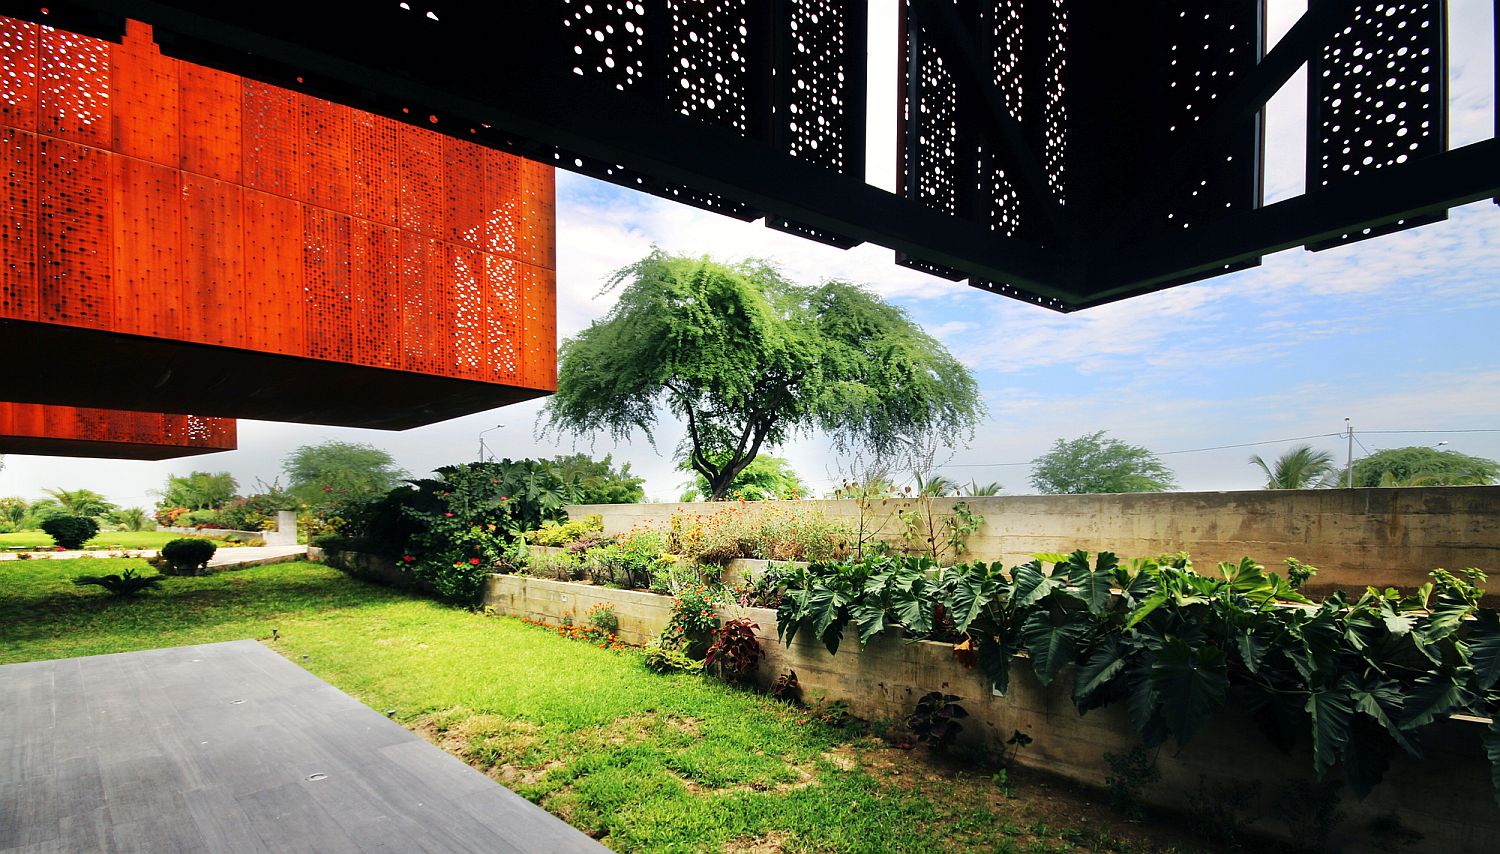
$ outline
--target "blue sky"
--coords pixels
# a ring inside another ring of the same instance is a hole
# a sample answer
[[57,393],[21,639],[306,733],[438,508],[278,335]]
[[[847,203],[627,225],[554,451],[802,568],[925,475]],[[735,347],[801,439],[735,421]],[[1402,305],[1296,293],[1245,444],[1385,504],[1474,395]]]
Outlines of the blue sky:
[[[1065,316],[894,267],[890,251],[869,245],[843,252],[566,173],[558,173],[559,330],[570,335],[606,313],[613,298],[598,292],[609,272],[642,256],[654,243],[672,252],[775,259],[796,280],[839,278],[866,284],[906,310],[975,370],[991,413],[970,446],[954,448],[944,472],[957,480],[1000,481],[1010,494],[1029,491],[1027,466],[993,464],[1029,461],[1057,439],[1099,430],[1162,453],[1186,490],[1252,489],[1261,485],[1247,455],[1275,456],[1293,443],[1180,454],[1166,452],[1339,432],[1350,416],[1365,450],[1447,441],[1454,450],[1500,459],[1500,431],[1500,419],[1500,208],[1486,202],[1454,210],[1450,221],[1322,253],[1293,250],[1268,257],[1261,268]],[[168,463],[88,461],[11,456],[0,476],[0,495],[37,496],[44,487],[92,487],[123,503],[148,505],[167,474],[199,468],[228,469],[246,486],[276,477],[284,454],[299,445],[335,438],[384,446],[413,474],[474,457],[479,430],[504,422],[486,440],[498,453],[523,457],[572,451],[572,442],[538,441],[534,431],[539,406],[534,402],[400,433],[241,421],[239,451]],[[1452,5],[1452,144],[1488,138],[1494,128],[1490,3],[1456,0]],[[1300,74],[1269,106],[1267,184],[1271,201],[1300,193]],[[617,447],[601,439],[591,450],[630,460],[654,498],[676,499],[682,479],[670,457],[681,427],[663,424],[657,452],[641,439]],[[871,97],[870,183],[891,187],[894,102]],[[872,3],[872,93],[894,93],[894,53],[874,49],[894,44],[893,2]],[[818,490],[838,479],[840,462],[816,436],[780,449]],[[1277,0],[1270,5],[1273,38],[1293,20],[1297,4]],[[1343,440],[1323,437],[1312,444],[1343,455]],[[1391,435],[1378,430],[1448,431]]]

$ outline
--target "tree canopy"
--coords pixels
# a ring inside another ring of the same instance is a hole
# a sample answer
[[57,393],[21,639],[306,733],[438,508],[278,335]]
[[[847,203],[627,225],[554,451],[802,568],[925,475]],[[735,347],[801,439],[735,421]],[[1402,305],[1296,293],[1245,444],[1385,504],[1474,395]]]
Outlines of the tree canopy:
[[234,497],[238,489],[237,480],[228,472],[193,471],[186,475],[168,475],[166,487],[158,504],[162,508],[185,507],[191,510],[217,509]]
[[[808,497],[808,488],[788,461],[776,456],[762,454],[745,466],[730,484],[727,497],[754,501],[767,500],[785,500]],[[693,484],[682,494],[681,501],[698,501],[710,493],[708,482],[701,474],[697,474]],[[684,470],[691,470],[685,459],[679,467]]]
[[328,441],[319,444],[299,447],[283,460],[283,469],[289,480],[288,491],[309,507],[323,506],[335,501],[361,501],[379,497],[399,485],[408,473],[397,467],[389,453],[372,445],[339,441]]
[[578,436],[604,432],[621,441],[639,430],[652,440],[659,411],[664,408],[687,424],[680,453],[707,483],[711,499],[724,499],[736,476],[764,449],[817,429],[829,435],[837,449],[862,448],[889,453],[921,434],[937,434],[955,441],[971,432],[983,413],[976,382],[969,371],[902,311],[855,284],[833,281],[814,287],[795,285],[766,262],[719,263],[705,257],[670,256],[658,250],[614,274],[606,289],[621,288],[619,301],[607,317],[564,342],[560,350],[558,392],[547,403],[548,427]]
[[90,518],[104,516],[117,509],[117,505],[109,501],[101,494],[85,488],[70,490],[59,488],[44,490],[66,514]]
[[1414,446],[1377,451],[1353,463],[1353,486],[1362,487],[1445,486],[1486,485],[1495,483],[1500,476],[1500,464],[1493,460],[1424,446]]
[[611,454],[599,461],[581,453],[567,455],[560,455],[545,463],[546,467],[555,475],[568,502],[578,504],[623,504],[640,502],[644,499],[643,479],[631,474],[629,461],[622,463],[619,469],[615,469]]
[[1175,475],[1150,451],[1143,447],[1128,444],[1106,436],[1103,430],[1069,441],[1058,438],[1050,451],[1034,460],[1031,481],[1034,487],[1045,494],[1118,493],[1161,492],[1176,488]]
[[1337,474],[1332,454],[1328,452],[1315,450],[1310,445],[1300,445],[1291,449],[1277,458],[1274,463],[1267,463],[1259,454],[1251,455],[1250,462],[1260,468],[1267,478],[1264,489],[1305,489],[1337,485],[1335,481]]

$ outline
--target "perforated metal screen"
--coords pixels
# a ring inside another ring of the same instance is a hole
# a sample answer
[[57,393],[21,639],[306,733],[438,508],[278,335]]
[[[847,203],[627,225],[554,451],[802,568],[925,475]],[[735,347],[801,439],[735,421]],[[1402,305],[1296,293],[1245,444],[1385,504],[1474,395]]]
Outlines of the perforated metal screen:
[[[131,22],[122,45],[6,17],[0,30],[0,318],[287,357],[256,365],[263,378],[282,386],[301,360],[388,370],[393,391],[411,374],[484,383],[517,391],[509,399],[555,390],[555,250],[553,169],[427,129],[163,56],[147,26]],[[302,408],[284,415],[327,423],[367,423],[370,418],[340,420],[338,401],[350,391],[334,383],[323,415]],[[242,376],[247,405],[226,414],[277,417],[254,400],[257,376]],[[460,414],[449,406],[434,404],[432,414]],[[184,395],[182,409],[199,409]]]
[[156,460],[233,450],[237,447],[237,428],[234,419],[0,402],[0,453],[30,454],[125,459]]

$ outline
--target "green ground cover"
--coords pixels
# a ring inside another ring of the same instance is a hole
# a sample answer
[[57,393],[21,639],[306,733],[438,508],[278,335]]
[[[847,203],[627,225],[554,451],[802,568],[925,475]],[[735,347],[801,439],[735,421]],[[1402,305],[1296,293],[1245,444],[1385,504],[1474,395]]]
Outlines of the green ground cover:
[[[125,550],[144,549],[158,549],[167,542],[188,535],[161,531],[121,531],[117,532],[102,532],[87,542],[84,548],[94,550],[119,549]],[[0,533],[0,549],[19,547],[42,549],[52,549],[55,544],[51,536],[39,530]]]
[[149,569],[141,561],[83,559],[0,563],[0,663],[259,637],[321,677],[402,722],[619,851],[1127,851],[1201,847],[1160,826],[1127,824],[1079,791],[1013,772],[1003,788],[989,770],[932,765],[921,751],[897,751],[853,729],[837,727],[778,701],[697,676],[663,676],[646,671],[635,651],[611,652],[509,619],[491,617],[368,585],[314,563],[281,564],[203,577],[175,578],[130,602],[70,583],[77,574]]

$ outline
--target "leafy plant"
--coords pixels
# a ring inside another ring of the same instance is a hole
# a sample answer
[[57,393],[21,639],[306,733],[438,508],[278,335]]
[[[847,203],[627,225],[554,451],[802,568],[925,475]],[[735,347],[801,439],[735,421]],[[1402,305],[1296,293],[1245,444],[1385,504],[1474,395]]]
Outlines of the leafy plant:
[[1290,836],[1306,850],[1319,851],[1326,850],[1326,842],[1345,817],[1340,808],[1339,782],[1298,779],[1289,782],[1277,798],[1276,811],[1289,830]]
[[1187,799],[1189,821],[1201,836],[1226,845],[1232,845],[1240,839],[1247,811],[1253,816],[1255,810],[1255,802],[1260,790],[1260,781],[1230,781],[1214,786],[1209,785],[1204,777],[1200,777],[1198,790]]
[[[961,643],[973,649],[978,669],[996,691],[1005,692],[1015,654],[1024,652],[1035,677],[1046,686],[1072,665],[1072,699],[1080,714],[1115,703],[1126,703],[1132,723],[1147,747],[1190,741],[1208,717],[1228,704],[1251,711],[1259,730],[1276,745],[1288,749],[1301,736],[1311,742],[1313,770],[1320,780],[1337,767],[1360,797],[1378,783],[1396,750],[1420,756],[1420,728],[1456,712],[1490,717],[1500,706],[1500,617],[1493,608],[1480,608],[1482,573],[1433,571],[1429,582],[1411,594],[1370,589],[1352,602],[1340,592],[1315,605],[1286,580],[1250,559],[1218,565],[1217,577],[1197,574],[1184,554],[1121,564],[1112,553],[1041,556],[1006,573],[999,564],[963,564],[934,574],[868,561],[813,566],[792,576],[778,616],[778,634],[789,644],[801,631],[810,631],[835,653],[846,628],[853,625],[862,641],[889,624],[900,623],[911,637]],[[1500,723],[1495,723],[1484,740],[1500,785]]]
[[967,710],[959,704],[960,697],[934,690],[919,699],[913,712],[906,720],[906,724],[919,741],[938,751],[944,751],[964,728],[958,721],[968,716]]
[[619,625],[619,619],[617,611],[613,604],[600,602],[592,606],[586,614],[586,618],[589,624],[595,628],[611,634],[617,632]]
[[601,514],[590,514],[581,519],[560,522],[554,519],[544,520],[540,528],[526,533],[523,538],[530,544],[549,547],[563,547],[592,532],[603,532],[603,522]]
[[712,631],[712,641],[704,661],[705,669],[718,675],[727,681],[736,682],[748,681],[753,675],[760,660],[765,655],[755,633],[759,627],[748,619],[738,618],[727,622]]
[[217,550],[216,544],[209,540],[201,538],[179,538],[170,541],[161,547],[160,556],[171,570],[169,574],[184,575],[196,575],[203,571]]
[[772,684],[770,692],[774,698],[796,705],[800,705],[802,701],[802,689],[795,671],[790,669],[784,673],[779,675]]
[[43,520],[40,526],[43,531],[52,537],[58,546],[71,550],[81,549],[86,542],[94,537],[99,532],[99,525],[92,517],[81,515],[56,515]]
[[86,575],[75,578],[74,584],[80,586],[98,586],[119,597],[132,597],[159,584],[165,579],[160,575],[142,576],[132,568],[127,568],[122,573],[99,576]]
[[1146,786],[1160,782],[1161,776],[1154,757],[1144,745],[1137,745],[1125,754],[1104,753],[1104,758],[1112,773],[1105,778],[1105,785],[1115,806],[1131,818],[1140,818],[1144,813],[1145,805],[1144,790]]
[[817,564],[792,569],[785,577],[786,592],[778,611],[778,636],[789,646],[800,632],[808,632],[823,643],[832,654],[837,652],[846,628],[852,625],[861,646],[888,626],[903,625],[914,635],[923,636],[933,633],[936,600],[932,598],[936,585],[927,574],[934,564],[927,558],[869,557],[848,562]]
[[642,663],[649,669],[658,673],[689,673],[702,672],[703,662],[693,658],[678,649],[653,642],[645,647]]

